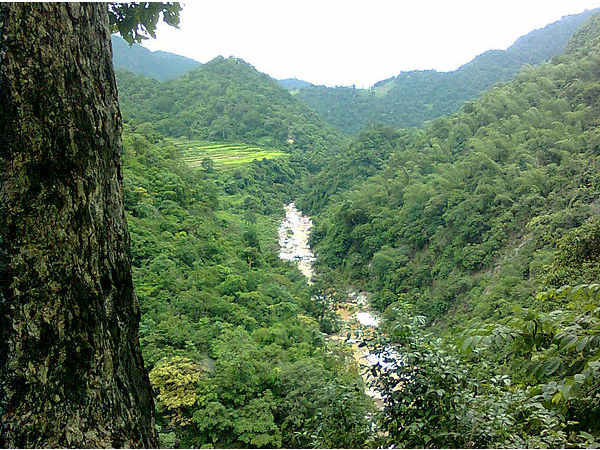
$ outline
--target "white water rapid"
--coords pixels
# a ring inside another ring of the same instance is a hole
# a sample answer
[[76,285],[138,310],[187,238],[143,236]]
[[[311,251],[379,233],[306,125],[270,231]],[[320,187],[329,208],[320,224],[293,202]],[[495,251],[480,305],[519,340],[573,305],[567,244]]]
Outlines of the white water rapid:
[[[299,269],[307,277],[307,283],[311,284],[311,279],[313,275],[313,264],[315,257],[309,245],[309,239],[312,222],[310,218],[297,209],[293,202],[285,206],[286,217],[282,220],[279,231],[280,259],[295,261]],[[368,304],[367,293],[363,292],[349,292],[347,300],[337,311],[343,320],[345,327],[344,331],[360,329],[368,330],[376,328],[379,324],[379,319],[376,314],[371,311]],[[352,346],[354,356],[357,362],[362,365],[374,365],[378,364],[384,367],[391,367],[390,363],[384,361],[383,356],[369,353],[366,347],[358,347],[358,340],[352,339],[347,342]],[[366,393],[381,407],[382,405],[380,393],[367,387]],[[369,380],[368,371],[364,371],[363,378],[367,385]],[[345,333],[330,337],[333,339],[342,340]],[[388,356],[397,356],[391,349]]]
[[310,218],[299,211],[293,202],[285,206],[286,216],[282,221],[278,231],[280,251],[279,255],[281,259],[296,261],[299,269],[305,276],[310,285],[313,272],[312,264],[315,259],[314,255],[309,245],[309,239],[312,222]]

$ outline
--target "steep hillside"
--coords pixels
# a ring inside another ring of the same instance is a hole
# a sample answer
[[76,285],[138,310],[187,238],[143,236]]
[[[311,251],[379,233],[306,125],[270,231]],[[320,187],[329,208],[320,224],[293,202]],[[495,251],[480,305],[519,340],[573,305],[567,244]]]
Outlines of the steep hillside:
[[[537,68],[525,69],[514,81],[492,89],[476,101],[469,102],[455,115],[437,120],[414,135],[394,135],[392,131],[369,130],[344,155],[355,164],[335,160],[308,184],[314,188],[299,204],[318,212],[313,240],[321,270],[321,283],[337,287],[348,283],[373,291],[372,304],[382,312],[387,341],[404,359],[390,372],[379,371],[378,386],[387,393],[384,426],[391,436],[384,446],[399,442],[408,447],[528,447],[597,446],[600,435],[600,246],[600,15],[593,18],[568,44],[568,52]],[[365,182],[334,190],[357,172],[357,164],[378,172]],[[360,152],[372,145],[380,150],[375,167],[372,159],[361,163]]]
[[111,39],[113,52],[113,64],[115,68],[129,71],[138,74],[153,78],[159,81],[163,81],[176,78],[189,71],[201,65],[201,63],[189,58],[167,52],[159,51],[153,52],[138,44],[130,45],[121,37],[113,35]]
[[[513,81],[494,87],[450,116],[434,120],[421,129],[399,130],[383,127],[366,129],[348,146],[275,81],[240,60],[219,58],[173,81],[163,83],[124,72],[118,75],[126,124],[136,131],[125,139],[125,199],[133,242],[132,256],[142,312],[141,339],[157,396],[162,443],[191,446],[402,447],[412,448],[561,447],[599,447],[600,432],[600,196],[600,16],[595,16],[566,44],[567,52],[540,66],[525,68]],[[378,331],[352,330],[353,336],[387,363],[370,367],[376,389],[383,394],[383,408],[373,429],[357,370],[341,347],[323,335],[335,321],[335,303],[350,289],[365,289],[381,320]],[[309,290],[295,269],[277,260],[273,238],[281,203],[292,199],[314,218],[312,244],[317,256],[317,274]],[[226,149],[258,151],[250,142],[292,154],[243,164],[231,170],[202,163],[211,151],[222,157]],[[495,77],[508,52],[490,51],[461,69],[464,84]],[[355,103],[387,98],[397,87],[398,78],[380,83],[372,93],[353,89]],[[431,71],[406,76],[405,84],[424,77],[435,82],[438,73]],[[530,38],[514,44],[529,54]],[[317,150],[319,165],[303,157]],[[172,385],[184,386],[184,398]],[[437,95],[435,88],[421,95]]]
[[[499,263],[513,245],[519,246],[519,255],[527,260],[518,295],[512,294],[511,299],[525,301],[542,279],[540,269],[547,262],[556,243],[569,229],[579,226],[595,215],[600,187],[597,174],[600,114],[600,65],[598,39],[600,17],[596,16],[573,40],[568,53],[540,67],[522,72],[515,81],[493,89],[476,101],[467,103],[458,114],[432,122],[428,127],[411,135],[376,129],[363,133],[341,158],[336,158],[307,184],[312,187],[299,203],[304,209],[317,213],[330,206],[320,217],[315,238],[322,262],[330,267],[341,267],[353,278],[373,281],[373,290],[381,292],[381,307],[387,306],[386,293],[420,292],[418,303],[431,318],[448,310],[457,299],[466,299],[470,290],[485,284],[490,295],[489,281],[498,273]],[[399,265],[378,274],[370,263],[381,250]],[[360,186],[361,172],[377,174]]]
[[346,133],[355,134],[369,124],[376,123],[399,127],[419,126],[427,121],[455,111],[466,101],[475,97],[493,84],[512,79],[525,64],[535,65],[562,53],[569,38],[596,10],[566,17],[542,29],[536,30],[520,38],[506,50],[489,50],[453,72],[439,72],[432,70],[401,72],[397,77],[377,82],[371,90],[359,90],[349,87],[327,88],[323,86],[305,87],[296,96],[319,113],[324,120]]
[[185,162],[185,150],[177,141],[130,132],[126,126],[123,150],[124,200],[132,242],[131,255],[135,285],[141,311],[140,338],[144,359],[156,397],[158,431],[162,447],[209,448],[360,448],[369,433],[368,415],[371,408],[355,363],[343,347],[326,340],[321,332],[321,313],[317,303],[313,302],[305,279],[295,266],[278,258],[277,229],[283,203],[294,180],[301,175],[282,159],[257,161],[229,171],[190,168]]
[[253,143],[292,150],[297,149],[320,151],[335,149],[342,139],[333,129],[323,123],[316,114],[297,100],[267,75],[259,72],[241,59],[219,57],[174,80],[162,83],[118,70],[117,77],[121,106],[125,119],[133,125],[153,128],[160,133],[169,136],[204,140]]

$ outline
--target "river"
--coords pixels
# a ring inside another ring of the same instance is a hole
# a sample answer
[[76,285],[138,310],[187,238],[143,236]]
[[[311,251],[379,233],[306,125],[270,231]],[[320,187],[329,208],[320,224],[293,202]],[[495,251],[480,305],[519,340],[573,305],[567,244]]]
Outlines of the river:
[[[307,283],[311,285],[314,272],[313,265],[315,258],[309,244],[310,231],[313,225],[311,219],[296,208],[294,202],[285,206],[286,216],[282,221],[278,231],[280,251],[279,255],[281,259],[295,261],[299,269],[307,279]],[[385,367],[388,363],[384,362],[380,356],[368,352],[367,347],[359,347],[357,339],[346,340],[345,335],[347,330],[363,330],[367,332],[376,328],[379,324],[379,318],[370,308],[368,302],[368,293],[350,291],[347,295],[347,300],[339,306],[337,312],[344,323],[344,332],[331,336],[331,340],[343,340],[352,347],[354,358],[360,366],[380,364]],[[366,392],[375,402],[378,406],[382,407],[382,399],[380,393],[369,388],[369,370],[363,370],[362,375],[367,387]]]
[[309,244],[310,231],[312,227],[312,221],[308,216],[304,215],[296,208],[294,202],[285,206],[286,216],[282,221],[278,231],[279,234],[280,258],[285,260],[296,261],[297,265],[299,269],[307,279],[308,284],[312,284],[313,269],[312,264],[316,260]]

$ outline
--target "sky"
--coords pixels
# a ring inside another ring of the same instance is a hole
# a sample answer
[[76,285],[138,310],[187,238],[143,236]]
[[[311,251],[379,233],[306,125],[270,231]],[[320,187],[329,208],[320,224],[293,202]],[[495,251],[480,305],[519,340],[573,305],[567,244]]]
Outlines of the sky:
[[142,45],[152,50],[162,50],[182,55],[204,63],[219,55],[239,57],[276,79],[297,78],[316,84],[368,87],[379,81],[396,75],[401,71],[431,69],[442,71],[454,70],[487,50],[507,48],[520,36],[560,19],[562,16],[600,7],[600,0],[338,0],[198,0],[183,3],[180,27],[175,29],[164,24],[159,25],[156,40],[145,40]]

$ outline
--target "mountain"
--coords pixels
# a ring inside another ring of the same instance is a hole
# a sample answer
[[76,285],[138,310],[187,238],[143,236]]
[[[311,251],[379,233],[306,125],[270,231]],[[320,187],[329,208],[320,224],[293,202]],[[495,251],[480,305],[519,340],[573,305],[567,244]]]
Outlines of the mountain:
[[[535,65],[562,53],[568,40],[585,21],[600,9],[564,17],[558,21],[519,38],[506,50],[489,50],[453,72],[440,72],[433,70],[424,70],[401,72],[398,76],[379,81],[371,89],[357,89],[353,87],[335,87],[315,86],[308,82],[294,78],[276,81],[281,87],[293,93],[296,98],[316,112],[328,124],[347,134],[355,134],[370,124],[382,124],[397,127],[418,127],[426,121],[454,112],[466,101],[474,98],[494,84],[510,80],[526,65]],[[114,68],[125,70],[161,81],[172,80],[202,66],[199,62],[177,55],[160,51],[153,52],[137,44],[130,47],[121,37],[112,36]]]
[[325,121],[346,133],[355,134],[369,124],[378,123],[398,127],[418,127],[426,121],[454,112],[466,101],[476,97],[483,91],[496,83],[510,80],[527,64],[536,65],[562,53],[568,40],[585,21],[600,9],[564,17],[554,23],[521,37],[507,50],[490,50],[476,57],[470,62],[451,72],[441,72],[429,70],[401,72],[398,76],[378,82],[370,89],[366,90],[349,87],[335,87],[313,86],[302,88],[296,97],[319,113]]
[[167,52],[159,51],[153,52],[138,44],[130,45],[121,37],[114,35],[111,37],[113,52],[113,64],[116,69],[122,69],[126,70],[162,81],[173,79],[201,65],[201,63],[189,58]]
[[[113,50],[113,64],[115,68],[124,70],[155,79],[159,81],[165,81],[174,79],[202,65],[201,63],[192,59],[172,53],[161,51],[151,51],[141,45],[137,44],[129,45],[124,39],[114,34],[111,38]],[[282,87],[288,90],[295,90],[311,86],[311,83],[295,78],[289,78],[287,79],[277,80]]]
[[512,81],[492,88],[454,114],[434,120],[420,130],[369,129],[361,133],[351,146],[306,182],[306,194],[295,203],[314,217],[312,240],[320,273],[314,288],[326,292],[339,292],[346,286],[371,292],[371,305],[380,311],[379,342],[363,342],[388,356],[393,348],[402,363],[373,371],[383,395],[385,421],[380,431],[389,434],[380,447],[401,443],[404,448],[591,447],[600,435],[600,214],[600,13],[589,20],[568,43],[566,52],[539,66],[526,68]]
[[317,114],[300,102],[268,75],[258,72],[254,67],[240,59],[219,57],[175,79],[163,83],[129,72],[117,71],[121,109],[126,120],[132,125],[150,127],[167,136],[192,138],[196,139],[253,143],[292,150],[297,149],[326,151],[336,147],[342,140],[338,133],[321,121]]

